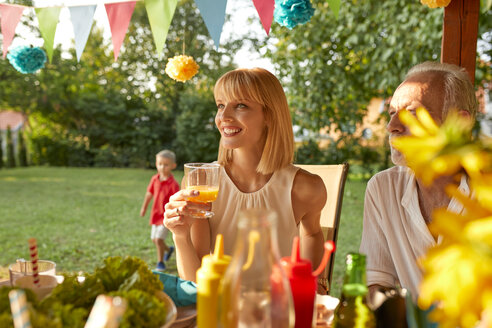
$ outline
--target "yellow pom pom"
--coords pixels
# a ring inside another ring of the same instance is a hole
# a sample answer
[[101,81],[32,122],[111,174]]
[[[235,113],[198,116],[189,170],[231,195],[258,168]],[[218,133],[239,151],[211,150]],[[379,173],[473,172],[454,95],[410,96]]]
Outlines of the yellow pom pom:
[[431,8],[435,8],[440,7],[440,8],[448,6],[451,1],[452,0],[421,0],[421,3]]
[[198,72],[199,66],[194,60],[192,56],[180,55],[169,59],[165,70],[166,74],[173,79],[182,82],[184,82],[190,79]]

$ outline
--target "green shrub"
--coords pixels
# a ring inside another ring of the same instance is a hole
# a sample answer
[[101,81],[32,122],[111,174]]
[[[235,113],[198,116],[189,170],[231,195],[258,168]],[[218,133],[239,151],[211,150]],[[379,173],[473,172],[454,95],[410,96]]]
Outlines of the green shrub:
[[27,161],[27,151],[24,136],[21,128],[18,130],[17,139],[17,153],[19,166],[23,167],[27,167],[28,166]]
[[13,143],[12,134],[10,126],[8,126],[7,129],[7,134],[6,138],[7,146],[7,167],[12,168],[14,168],[16,166],[14,149]]
[[0,169],[3,168],[4,164],[3,157],[3,143],[2,134],[0,131]]
[[79,166],[77,167],[91,166],[93,162],[92,154],[86,150],[84,145],[75,141],[55,138],[45,135],[40,135],[31,138],[32,147],[33,149],[32,160],[33,164],[40,165],[63,166]]
[[314,140],[309,140],[297,148],[296,153],[295,162],[301,164],[337,164],[347,162],[353,166],[354,164],[360,169],[363,176],[370,176],[379,171],[388,167],[388,151],[386,145],[378,147],[372,147],[361,145],[359,139],[351,137],[347,137],[332,141],[327,147],[319,148],[318,142]]
[[218,147],[220,139],[220,134],[215,126],[215,120],[216,106],[212,93],[195,93],[181,97],[180,106],[181,111],[176,121],[176,138],[173,149],[177,155],[178,161],[183,160],[189,162],[211,162],[217,160],[218,151]]
[[295,156],[295,163],[302,164],[319,164],[324,163],[325,159],[324,160],[325,154],[320,149],[318,144],[315,140],[309,139],[308,141],[303,143],[302,145],[297,148]]

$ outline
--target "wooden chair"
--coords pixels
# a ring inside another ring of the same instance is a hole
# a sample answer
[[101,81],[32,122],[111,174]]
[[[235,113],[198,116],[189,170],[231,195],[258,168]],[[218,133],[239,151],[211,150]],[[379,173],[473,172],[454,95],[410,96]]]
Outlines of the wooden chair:
[[[320,221],[323,233],[326,241],[332,240],[336,246],[338,234],[344,189],[349,167],[348,163],[343,164],[325,165],[295,165],[311,173],[319,175],[322,179],[325,185],[327,192],[327,201],[322,211]],[[330,289],[334,265],[334,258],[335,253],[333,253],[329,263],[320,278],[326,278],[327,282],[328,292]]]

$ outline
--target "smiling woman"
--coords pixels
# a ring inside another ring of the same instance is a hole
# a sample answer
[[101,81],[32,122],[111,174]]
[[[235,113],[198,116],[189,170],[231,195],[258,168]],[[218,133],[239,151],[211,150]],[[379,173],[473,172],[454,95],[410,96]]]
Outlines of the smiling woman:
[[216,83],[214,92],[217,108],[215,123],[221,134],[218,161],[221,166],[218,198],[212,204],[213,217],[208,220],[196,220],[190,215],[202,205],[187,200],[191,192],[197,191],[183,190],[173,195],[166,207],[164,223],[172,231],[177,250],[177,264],[180,275],[186,280],[195,280],[196,271],[200,265],[201,257],[209,253],[214,248],[213,241],[218,234],[224,235],[224,253],[232,254],[237,234],[239,213],[250,208],[276,211],[278,220],[276,231],[281,256],[287,256],[290,252],[294,237],[299,235],[298,228],[301,224],[305,233],[301,238],[303,256],[311,261],[314,267],[318,266],[322,256],[324,240],[320,225],[320,214],[326,200],[326,191],[321,178],[297,167],[292,164],[294,155],[294,141],[291,118],[286,97],[281,85],[277,78],[267,70],[259,68],[248,69],[244,68],[231,71],[223,75]]

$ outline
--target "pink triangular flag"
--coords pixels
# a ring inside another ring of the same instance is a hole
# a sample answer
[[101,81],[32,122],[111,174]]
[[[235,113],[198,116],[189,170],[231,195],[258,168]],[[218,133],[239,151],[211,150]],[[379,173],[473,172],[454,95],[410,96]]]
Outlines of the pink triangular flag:
[[119,54],[120,48],[122,44],[127,31],[130,20],[136,4],[136,1],[129,1],[131,2],[109,3],[105,4],[106,11],[108,16],[112,37],[114,56],[115,62],[117,59]]
[[274,12],[275,0],[253,0],[254,5],[259,15],[261,23],[267,34],[268,36],[270,29],[273,18]]
[[14,37],[15,33],[15,29],[19,22],[23,12],[26,7],[17,5],[4,4],[0,4],[1,26],[1,32],[3,35],[3,58],[7,56],[8,49]]

